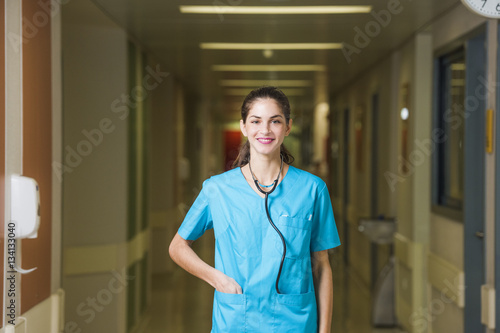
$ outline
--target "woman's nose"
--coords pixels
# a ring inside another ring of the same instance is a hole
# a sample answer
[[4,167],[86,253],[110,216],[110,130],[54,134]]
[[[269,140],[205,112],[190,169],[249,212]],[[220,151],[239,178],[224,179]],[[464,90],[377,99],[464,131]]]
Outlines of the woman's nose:
[[261,132],[264,133],[269,133],[270,131],[270,125],[266,123],[264,123],[261,128]]

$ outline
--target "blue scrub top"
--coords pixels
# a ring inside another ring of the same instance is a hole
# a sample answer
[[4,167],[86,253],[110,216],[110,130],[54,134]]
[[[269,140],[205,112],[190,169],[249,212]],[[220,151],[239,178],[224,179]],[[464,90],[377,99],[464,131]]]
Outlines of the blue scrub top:
[[287,251],[279,284],[280,295],[275,291],[275,284],[283,251],[281,239],[268,221],[265,209],[265,201],[249,185],[239,167],[205,180],[201,191],[186,216],[178,231],[179,235],[186,240],[196,240],[207,230],[213,228],[215,237],[215,268],[233,278],[242,288],[243,294],[226,294],[215,290],[211,333],[232,332],[317,332],[317,311],[311,264],[311,252],[329,249],[340,245],[328,189],[322,179],[305,171],[290,166],[283,180],[268,197],[271,218],[285,238]]

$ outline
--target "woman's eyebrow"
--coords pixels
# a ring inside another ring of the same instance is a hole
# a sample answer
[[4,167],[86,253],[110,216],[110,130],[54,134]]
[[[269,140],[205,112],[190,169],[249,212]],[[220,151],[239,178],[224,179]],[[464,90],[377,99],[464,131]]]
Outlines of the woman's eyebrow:
[[[278,117],[283,118],[283,116],[279,114],[272,116],[269,118],[274,118]],[[262,118],[260,116],[252,115],[251,114],[250,118],[252,117],[260,119]]]

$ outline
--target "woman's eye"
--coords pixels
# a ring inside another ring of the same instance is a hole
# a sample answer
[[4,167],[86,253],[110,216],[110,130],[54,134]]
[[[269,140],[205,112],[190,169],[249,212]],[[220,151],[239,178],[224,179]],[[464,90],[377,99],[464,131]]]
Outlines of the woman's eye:
[[278,123],[278,124],[282,122],[278,120],[273,120],[273,123]]

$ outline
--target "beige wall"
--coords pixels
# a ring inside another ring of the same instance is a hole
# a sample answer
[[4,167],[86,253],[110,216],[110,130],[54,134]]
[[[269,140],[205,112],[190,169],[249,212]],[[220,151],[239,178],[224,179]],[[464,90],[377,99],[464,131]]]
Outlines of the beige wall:
[[[140,224],[140,220],[129,215],[130,179],[135,178],[137,182],[136,192],[140,193],[147,187],[142,182],[140,157],[143,152],[139,151],[135,167],[138,173],[130,175],[129,153],[134,145],[138,145],[143,141],[129,142],[131,126],[141,135],[141,120],[126,107],[122,97],[132,93],[129,84],[139,84],[143,72],[136,73],[137,82],[128,82],[132,72],[141,69],[140,65],[131,63],[127,33],[115,24],[90,1],[79,1],[66,4],[62,9],[63,99],[63,161],[68,165],[69,150],[76,151],[80,156],[63,175],[63,287],[66,293],[65,310],[65,328],[73,331],[122,333],[127,331],[128,319],[138,320],[137,308],[141,298],[138,292],[142,277],[136,273],[138,265],[149,244],[147,232],[139,233],[140,228],[136,225],[130,240],[130,219]],[[135,300],[133,313],[126,305],[129,299]],[[92,132],[92,140],[86,135],[83,131]],[[92,299],[98,304],[95,309],[91,303]],[[140,63],[141,57],[138,51],[136,59]],[[140,206],[135,213],[141,214]],[[85,148],[92,150],[83,154]]]
[[[86,331],[105,332],[127,332],[139,329],[146,321],[145,313],[150,299],[151,287],[150,278],[152,272],[166,272],[174,267],[167,254],[168,243],[177,229],[182,211],[183,181],[179,176],[182,166],[178,163],[184,152],[184,95],[181,86],[165,67],[136,42],[131,42],[125,30],[118,26],[90,1],[68,3],[63,9],[62,31],[64,90],[64,150],[74,149],[91,140],[82,131],[100,130],[102,137],[94,132],[94,139],[99,141],[92,150],[63,175],[64,202],[63,211],[64,235],[63,286],[66,292],[66,324]],[[97,311],[89,302],[97,299]],[[158,75],[151,75],[152,71],[162,72]]]
[[180,181],[178,174],[177,156],[179,147],[176,143],[177,139],[176,126],[178,119],[177,98],[183,98],[176,93],[176,88],[178,84],[171,75],[165,82],[152,92],[152,103],[151,156],[150,170],[151,178],[151,203],[152,249],[152,268],[154,273],[169,271],[175,267],[168,255],[169,242],[173,237],[177,229],[176,227],[180,218],[183,207],[179,203],[178,191],[180,187]]
[[[64,205],[64,244],[73,246],[94,245],[119,242],[124,240],[127,234],[123,224],[126,220],[127,178],[127,122],[120,119],[121,113],[112,113],[112,102],[128,91],[127,80],[127,36],[120,28],[116,26],[94,7],[86,2],[74,2],[63,8],[63,31],[64,113],[64,160],[70,157],[68,151],[75,151],[89,140],[81,131],[97,131],[103,133],[101,127],[110,132],[103,135],[102,142],[98,145],[92,145],[92,152],[86,156],[81,156],[80,163],[76,163],[71,172],[64,173],[64,194],[66,201]],[[74,12],[94,10],[93,17],[100,19],[99,24],[87,23],[84,16],[79,20],[74,16]]]
[[[392,93],[396,96],[398,102],[396,106],[395,115],[398,121],[397,124],[396,140],[398,144],[398,149],[396,153],[398,157],[398,173],[400,168],[399,158],[401,155],[401,120],[400,113],[402,101],[401,94],[402,85],[406,84],[410,84],[410,91],[414,91],[414,70],[413,65],[415,58],[415,44],[412,42],[405,45],[402,49],[397,51],[398,55],[397,73],[398,77],[397,85],[393,87]],[[412,220],[412,189],[413,177],[405,177],[404,180],[396,183],[397,193],[397,205],[398,233],[412,240],[413,235],[411,222]],[[408,130],[408,142],[411,143],[413,135],[413,127],[409,123]],[[414,104],[415,99],[419,97],[410,93],[410,104]],[[408,121],[412,122],[414,111],[410,109],[411,115]],[[411,145],[407,149],[411,151]]]
[[[391,78],[388,74],[391,69],[391,61],[387,60],[377,67],[368,71],[364,77],[336,95],[333,100],[332,109],[340,111],[339,118],[340,128],[344,123],[343,110],[349,108],[351,114],[349,128],[341,128],[341,132],[348,130],[350,135],[349,158],[348,164],[350,171],[349,183],[350,189],[349,206],[345,216],[349,219],[350,239],[346,244],[349,248],[350,262],[355,272],[359,275],[367,287],[371,284],[370,263],[368,259],[370,255],[370,241],[357,230],[358,218],[371,216],[370,206],[371,198],[371,171],[372,165],[371,156],[372,116],[372,98],[374,94],[379,94],[379,142],[378,167],[379,171],[378,186],[378,201],[377,214],[381,214],[387,217],[395,216],[394,206],[390,203],[396,195],[387,184],[384,177],[385,171],[394,171],[394,163],[391,159],[391,149],[385,149],[381,147],[389,147],[393,140],[395,130],[391,114],[393,110],[389,107],[391,95]],[[358,169],[356,159],[356,139],[354,130],[359,112],[363,125],[362,156],[361,169]],[[381,262],[385,261],[387,249],[382,254]],[[341,207],[341,203],[337,202],[336,207]],[[342,166],[342,155],[339,162]],[[336,212],[341,213],[337,208]]]
[[[485,21],[461,6],[457,6],[427,28],[427,34],[420,34],[392,53],[391,57],[368,71],[357,81],[334,96],[335,109],[342,110],[348,107],[351,111],[351,121],[349,129],[351,133],[350,179],[351,195],[348,216],[351,223],[351,237],[349,247],[352,269],[369,285],[369,265],[370,249],[367,242],[356,229],[357,218],[367,214],[370,200],[369,179],[363,170],[356,170],[355,155],[354,123],[357,109],[366,110],[371,94],[377,90],[380,95],[380,133],[380,169],[398,174],[397,161],[401,153],[401,140],[402,122],[399,115],[402,104],[401,89],[406,82],[410,88],[410,117],[408,121],[408,152],[419,150],[414,143],[415,139],[423,140],[431,136],[432,53],[444,47],[475,28]],[[429,306],[440,299],[445,282],[442,278],[463,276],[463,223],[430,212],[430,166],[431,156],[427,156],[410,176],[406,176],[395,182],[396,187],[393,192],[389,186],[381,186],[379,196],[379,211],[389,216],[396,216],[398,221],[398,232],[395,247],[398,260],[396,280],[397,305],[400,322],[410,331],[424,332],[431,328],[435,332],[463,332],[463,317],[463,310],[457,302],[446,304],[432,320],[422,317]],[[369,152],[365,150],[362,157],[369,161]],[[366,118],[367,128],[371,128],[369,113]],[[428,265],[436,269],[427,273]],[[458,288],[458,281],[451,281]],[[340,203],[343,198],[334,198]],[[369,137],[369,131],[364,133]],[[367,163],[366,168],[372,167]]]

